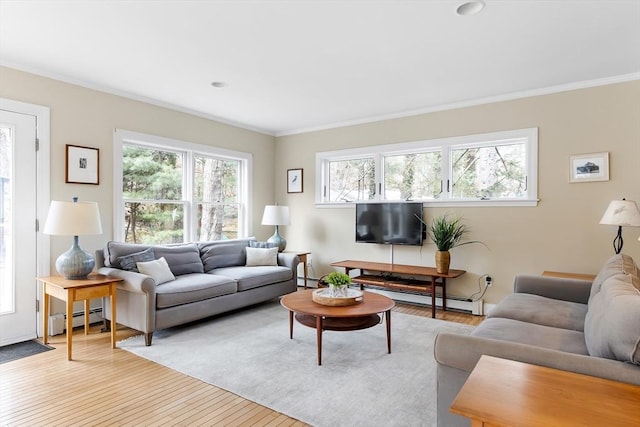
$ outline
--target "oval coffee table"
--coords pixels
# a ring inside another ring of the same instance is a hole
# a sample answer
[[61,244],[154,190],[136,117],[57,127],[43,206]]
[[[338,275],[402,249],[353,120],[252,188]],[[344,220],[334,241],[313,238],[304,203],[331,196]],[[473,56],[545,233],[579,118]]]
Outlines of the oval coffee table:
[[357,304],[348,306],[328,306],[317,303],[312,300],[313,289],[295,291],[286,295],[281,299],[281,303],[289,312],[290,339],[293,339],[293,324],[294,314],[297,321],[306,326],[316,329],[317,341],[317,351],[318,365],[321,365],[322,343],[322,334],[323,330],[350,331],[369,328],[380,323],[379,313],[385,313],[386,321],[387,343],[388,353],[391,353],[391,310],[395,305],[393,300],[385,296],[370,292],[364,292],[363,301]]

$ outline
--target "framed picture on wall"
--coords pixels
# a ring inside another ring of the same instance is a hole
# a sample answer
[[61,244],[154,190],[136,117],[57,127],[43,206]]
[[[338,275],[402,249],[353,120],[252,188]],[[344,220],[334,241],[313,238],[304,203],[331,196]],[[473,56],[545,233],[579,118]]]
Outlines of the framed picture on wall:
[[601,153],[595,153],[576,155],[570,156],[570,183],[601,181],[609,181],[609,152],[603,152]]
[[287,193],[303,193],[303,169],[287,169]]
[[65,183],[72,183],[99,185],[99,149],[95,148],[72,145],[66,144],[66,166]]

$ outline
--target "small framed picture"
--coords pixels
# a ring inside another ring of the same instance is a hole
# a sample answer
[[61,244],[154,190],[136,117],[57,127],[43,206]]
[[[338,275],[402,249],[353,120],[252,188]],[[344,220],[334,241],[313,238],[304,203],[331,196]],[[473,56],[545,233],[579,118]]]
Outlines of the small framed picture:
[[603,152],[601,153],[593,153],[570,156],[570,183],[601,181],[609,181],[609,152]]
[[65,183],[72,183],[99,185],[99,149],[95,148],[72,145],[66,144],[66,166]]
[[303,169],[287,169],[287,193],[303,193]]

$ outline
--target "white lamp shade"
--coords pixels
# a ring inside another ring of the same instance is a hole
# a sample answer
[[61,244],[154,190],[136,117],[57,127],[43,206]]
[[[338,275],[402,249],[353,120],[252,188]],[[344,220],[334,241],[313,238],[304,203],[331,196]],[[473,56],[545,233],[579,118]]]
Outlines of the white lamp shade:
[[51,235],[67,235],[74,236],[102,234],[102,229],[99,210],[97,202],[78,202],[52,201],[49,210],[43,233]]
[[266,205],[264,211],[262,221],[262,225],[290,225],[290,219],[289,210],[288,206],[270,205]]
[[632,200],[612,200],[600,221],[600,224],[607,225],[611,225],[631,227],[640,227],[640,210],[638,207],[636,202]]

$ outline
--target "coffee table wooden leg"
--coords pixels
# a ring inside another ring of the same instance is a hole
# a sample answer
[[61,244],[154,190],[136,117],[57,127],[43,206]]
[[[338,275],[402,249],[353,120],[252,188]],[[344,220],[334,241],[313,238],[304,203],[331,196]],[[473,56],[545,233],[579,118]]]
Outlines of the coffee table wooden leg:
[[289,323],[290,335],[290,339],[294,338],[293,337],[293,327],[294,317],[294,313],[293,311],[289,311]]
[[386,311],[386,323],[388,351],[389,355],[391,352],[391,310]]
[[323,327],[322,316],[317,316],[316,319],[317,342],[317,351],[318,365],[321,365],[322,343],[322,337]]

